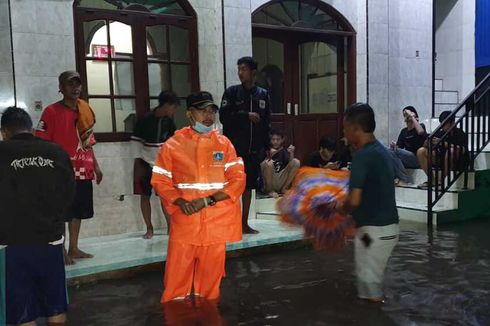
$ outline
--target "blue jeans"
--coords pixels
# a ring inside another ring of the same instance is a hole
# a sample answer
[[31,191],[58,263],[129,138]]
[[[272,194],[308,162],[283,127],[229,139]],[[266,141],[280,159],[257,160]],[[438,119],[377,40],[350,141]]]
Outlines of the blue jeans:
[[410,169],[420,169],[420,165],[416,156],[413,152],[404,149],[398,148],[397,147],[394,151],[396,155],[402,162],[404,167]]
[[397,150],[393,150],[389,149],[391,156],[394,169],[395,178],[397,178],[401,181],[405,182],[406,183],[412,183],[412,178],[407,172],[403,163],[401,159],[397,154]]

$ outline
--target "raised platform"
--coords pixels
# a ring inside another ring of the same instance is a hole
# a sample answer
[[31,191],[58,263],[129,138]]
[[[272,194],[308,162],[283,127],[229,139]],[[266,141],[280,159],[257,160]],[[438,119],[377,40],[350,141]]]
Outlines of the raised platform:
[[[80,240],[80,247],[90,253],[94,254],[94,259],[78,260],[76,264],[71,266],[67,266],[66,271],[67,279],[72,279],[85,276],[114,271],[163,262],[166,260],[168,236],[159,231],[151,240],[146,240],[142,239],[143,232],[122,234],[120,235],[89,238]],[[242,241],[227,245],[227,251],[234,251],[251,248],[278,244],[296,241],[303,239],[303,233],[301,228],[289,227],[275,220],[252,220],[249,224],[261,232],[256,235],[245,235]]]

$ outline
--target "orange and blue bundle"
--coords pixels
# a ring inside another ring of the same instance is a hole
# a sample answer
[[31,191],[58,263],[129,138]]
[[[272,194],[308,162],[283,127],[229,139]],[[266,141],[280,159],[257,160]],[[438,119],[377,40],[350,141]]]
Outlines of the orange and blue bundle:
[[293,186],[277,203],[277,209],[283,222],[303,226],[306,237],[311,238],[316,248],[323,249],[336,249],[341,248],[346,244],[346,239],[353,236],[355,231],[355,224],[351,217],[343,215],[330,208],[335,203],[344,200],[348,192],[349,171],[324,169],[318,168],[303,167],[299,171],[294,181]]

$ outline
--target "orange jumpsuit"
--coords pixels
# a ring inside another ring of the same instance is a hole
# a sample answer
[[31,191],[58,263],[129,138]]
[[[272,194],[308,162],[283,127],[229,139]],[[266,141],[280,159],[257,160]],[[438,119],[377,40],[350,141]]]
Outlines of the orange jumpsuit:
[[[192,293],[210,299],[219,299],[221,278],[224,276],[225,248],[227,242],[240,241],[242,237],[240,197],[245,187],[245,175],[242,159],[236,156],[235,150],[230,141],[216,130],[204,135],[197,133],[190,126],[177,131],[162,147],[155,162],[151,183],[158,194],[171,217],[171,226],[164,280],[165,288],[162,298],[162,303],[175,299],[183,298]],[[213,206],[209,206],[190,216],[184,214],[178,205],[174,204],[175,200],[182,198],[189,201],[209,196],[219,191],[226,193],[231,198],[218,202]]]

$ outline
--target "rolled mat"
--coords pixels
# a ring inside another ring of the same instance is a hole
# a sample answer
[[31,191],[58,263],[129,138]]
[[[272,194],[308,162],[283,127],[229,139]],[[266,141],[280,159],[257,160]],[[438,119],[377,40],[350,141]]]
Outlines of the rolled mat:
[[311,239],[315,248],[320,249],[341,249],[346,243],[347,238],[353,237],[355,233],[355,225],[351,216],[346,216],[339,213],[332,209],[336,202],[344,200],[348,193],[349,171],[318,168],[303,167],[299,171],[294,181],[291,189],[282,197],[277,201],[277,209],[280,215],[281,221],[288,224],[299,225],[303,227],[306,237]]

